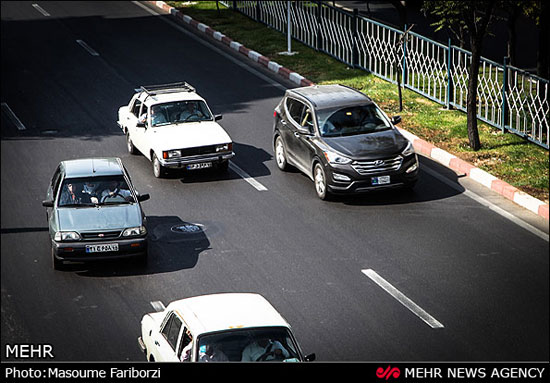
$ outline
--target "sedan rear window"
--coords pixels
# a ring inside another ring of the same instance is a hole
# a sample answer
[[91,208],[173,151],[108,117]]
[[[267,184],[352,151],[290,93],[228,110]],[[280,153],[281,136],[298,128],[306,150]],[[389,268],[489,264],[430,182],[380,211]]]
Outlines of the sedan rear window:
[[317,110],[318,119],[321,135],[324,137],[330,137],[345,136],[371,133],[391,129],[391,125],[380,109],[373,104],[369,104],[335,109]]

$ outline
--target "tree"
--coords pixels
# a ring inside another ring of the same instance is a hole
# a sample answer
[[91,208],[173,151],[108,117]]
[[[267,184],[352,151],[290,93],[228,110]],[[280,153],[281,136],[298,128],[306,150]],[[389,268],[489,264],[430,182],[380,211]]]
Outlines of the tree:
[[472,149],[476,151],[481,148],[478,129],[476,108],[477,104],[477,91],[479,80],[478,78],[480,66],[480,62],[483,39],[488,30],[489,23],[491,19],[496,0],[482,0],[478,1],[443,1],[430,3],[426,1],[426,5],[429,11],[440,18],[439,28],[446,26],[450,27],[462,24],[468,33],[471,53],[471,59],[469,70],[467,103],[467,125],[469,144]]
[[541,78],[550,79],[550,56],[548,47],[550,43],[549,38],[550,33],[549,26],[550,8],[548,5],[548,1],[544,0],[536,0],[527,2],[524,9],[524,14],[534,20],[538,30],[538,36],[537,67],[537,73]]

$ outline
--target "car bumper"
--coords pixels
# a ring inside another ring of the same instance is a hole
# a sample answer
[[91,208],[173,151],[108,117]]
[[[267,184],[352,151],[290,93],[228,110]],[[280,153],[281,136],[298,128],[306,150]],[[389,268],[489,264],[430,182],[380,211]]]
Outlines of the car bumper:
[[187,157],[180,158],[174,159],[158,159],[162,166],[166,168],[177,169],[185,168],[187,165],[205,163],[219,164],[225,162],[235,156],[234,152],[229,152],[231,153],[226,153],[206,155]]
[[[370,192],[379,190],[412,187],[416,182],[418,178],[418,168],[419,164],[416,155],[403,160],[399,169],[392,171],[379,172],[366,175],[360,175],[351,165],[327,166],[327,187],[330,192],[336,194],[350,194]],[[389,176],[390,182],[386,184],[374,184],[374,177]],[[350,180],[341,180],[342,176],[347,176]],[[414,169],[407,173],[407,169]]]
[[[98,260],[113,259],[132,257],[141,257],[147,255],[147,247],[148,241],[145,236],[140,238],[124,239],[115,239],[107,241],[92,241],[70,242],[63,242],[63,243],[52,241],[52,246],[55,258],[60,261],[83,262]],[[85,248],[89,245],[103,245],[118,243],[118,251],[98,252],[87,252]]]

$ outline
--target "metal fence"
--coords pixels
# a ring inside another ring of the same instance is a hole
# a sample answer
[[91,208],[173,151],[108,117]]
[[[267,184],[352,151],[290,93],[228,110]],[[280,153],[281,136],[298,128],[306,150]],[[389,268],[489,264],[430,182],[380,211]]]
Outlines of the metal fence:
[[[399,81],[403,86],[447,107],[466,111],[468,69],[472,53],[450,44],[445,45],[412,32],[408,33],[407,39],[403,39],[404,32],[359,15],[356,10],[351,13],[318,1],[291,1],[290,5],[291,33],[294,39],[321,52],[325,53],[354,68],[360,68],[393,83]],[[503,65],[481,57],[480,64],[477,111],[477,117],[491,126],[516,134],[549,150],[549,81],[507,64],[505,57]],[[222,1],[224,5],[283,33],[287,31],[287,1]]]

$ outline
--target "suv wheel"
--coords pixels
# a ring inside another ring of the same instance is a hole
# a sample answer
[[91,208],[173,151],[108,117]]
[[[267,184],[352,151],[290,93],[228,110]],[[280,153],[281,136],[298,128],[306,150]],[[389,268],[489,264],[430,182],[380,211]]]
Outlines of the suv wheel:
[[327,184],[325,172],[321,164],[316,162],[314,169],[314,179],[315,189],[318,197],[322,200],[326,200],[329,195],[327,188]]
[[156,154],[153,154],[152,165],[153,163],[153,172],[155,177],[157,178],[161,178],[164,174],[164,169],[157,157]]
[[284,146],[283,139],[279,136],[277,136],[275,142],[275,157],[277,165],[279,169],[284,171],[288,169],[288,163],[286,157],[286,152]]

